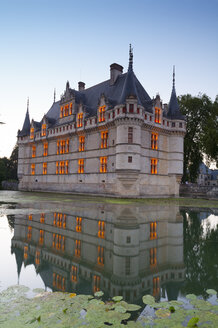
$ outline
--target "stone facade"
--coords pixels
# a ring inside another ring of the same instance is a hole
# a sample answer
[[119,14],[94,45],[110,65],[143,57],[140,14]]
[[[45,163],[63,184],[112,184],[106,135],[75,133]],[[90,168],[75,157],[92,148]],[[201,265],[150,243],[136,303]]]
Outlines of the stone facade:
[[85,83],[79,82],[79,91],[72,90],[67,82],[65,93],[60,100],[54,103],[41,122],[30,121],[28,110],[23,128],[18,134],[19,155],[18,166],[19,190],[29,190],[86,193],[130,197],[152,197],[179,196],[179,185],[183,170],[183,143],[185,132],[185,124],[184,117],[179,113],[174,84],[170,104],[163,106],[158,94],[154,100],[150,98],[137,79],[132,70],[132,53],[130,49],[130,60],[128,72],[123,74],[121,65],[111,64],[111,79],[85,90]]

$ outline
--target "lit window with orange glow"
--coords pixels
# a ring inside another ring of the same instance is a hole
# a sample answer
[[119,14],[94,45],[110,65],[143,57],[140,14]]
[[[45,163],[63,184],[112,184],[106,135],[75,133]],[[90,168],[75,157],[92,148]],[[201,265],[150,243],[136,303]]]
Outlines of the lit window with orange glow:
[[46,136],[46,124],[42,124],[41,136]]
[[156,107],[155,108],[155,123],[161,123],[161,118],[160,115],[161,117],[160,112],[160,108]]
[[32,215],[31,213],[28,217],[29,220],[32,221]]
[[64,161],[61,161],[59,164],[59,174],[64,174],[65,169],[65,165]]
[[103,238],[104,240],[105,236],[105,223],[104,221],[100,221],[99,219],[98,224],[98,236],[99,238]]
[[37,250],[35,254],[35,263],[36,265],[40,265],[40,251]]
[[153,158],[151,160],[151,165],[150,163],[151,167],[150,170],[151,174],[157,174],[157,159]]
[[64,154],[65,152],[65,144],[66,144],[65,140],[60,140],[60,154]]
[[64,116],[66,116],[64,117],[69,116],[69,104],[68,104],[64,106]]
[[63,214],[62,213],[58,213],[57,216],[57,227],[61,227],[62,226],[62,222]]
[[76,240],[75,245],[75,256],[80,257],[81,255],[81,240]]
[[65,230],[66,226],[66,214],[64,214],[63,217],[63,227]]
[[97,263],[100,265],[104,265],[104,248],[100,246],[98,246],[98,252]]
[[56,245],[55,241],[56,243],[56,234],[54,232],[53,235],[52,247],[55,248],[55,243]]
[[77,118],[77,127],[82,127],[83,125],[83,113],[78,113]]
[[56,174],[59,174],[59,162],[56,162]]
[[58,139],[57,144],[57,150],[56,154],[58,155],[60,152],[60,141]]
[[65,236],[62,236],[62,247],[61,248],[63,252],[65,249]]
[[32,158],[35,158],[36,156],[36,147],[34,144],[32,147]]
[[154,277],[153,280],[153,295],[154,297],[159,296],[160,290],[160,278],[158,277]]
[[35,164],[31,164],[31,175],[35,175]]
[[40,223],[45,223],[45,213],[41,213],[40,219]]
[[102,106],[100,107],[99,108],[99,122],[104,122],[105,120],[105,112],[106,106]]
[[28,257],[28,246],[24,246],[24,259],[25,261]]
[[39,241],[39,245],[43,245],[44,241],[44,230],[41,230],[40,228],[40,234]]
[[48,154],[48,142],[45,142],[44,145],[44,149],[43,156],[47,156]]
[[106,173],[107,171],[107,157],[100,157],[100,173]]
[[150,239],[152,240],[157,238],[157,223],[155,222],[151,222],[150,225]]
[[84,159],[79,159],[78,162],[78,173],[80,174],[84,173]]
[[157,248],[151,248],[150,251],[150,266],[156,266],[157,262]]
[[80,136],[79,139],[79,150],[80,152],[85,150],[85,136]]
[[29,242],[31,240],[32,236],[32,227],[30,226],[28,226],[27,239]]
[[56,226],[57,213],[55,212],[54,212],[53,225]]
[[101,277],[96,275],[93,276],[94,282],[93,291],[94,293],[98,291],[100,291],[100,285]]
[[101,148],[107,148],[108,146],[108,131],[102,131],[101,134]]
[[76,220],[76,230],[77,232],[81,232],[82,230],[82,218],[81,217],[77,217]]
[[70,103],[70,106],[69,115],[72,115],[72,103]]
[[155,150],[159,149],[158,148],[158,134],[157,133],[153,133],[152,131],[151,136],[151,148]]
[[66,142],[66,153],[69,153],[69,139],[67,139]]
[[43,175],[46,175],[47,173],[47,162],[43,163]]
[[63,118],[63,106],[61,106],[60,109],[60,118]]
[[33,126],[30,130],[30,139],[34,139],[34,129]]
[[73,265],[72,264],[71,273],[71,279],[73,282],[77,282],[77,278],[78,280],[77,275],[78,271],[77,266]]
[[68,174],[69,170],[69,161],[65,161],[65,174]]

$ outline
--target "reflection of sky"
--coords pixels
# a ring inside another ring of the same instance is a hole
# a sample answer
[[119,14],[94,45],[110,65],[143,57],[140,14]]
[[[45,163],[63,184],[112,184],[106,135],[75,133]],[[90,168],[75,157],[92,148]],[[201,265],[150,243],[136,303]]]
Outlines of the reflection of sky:
[[216,228],[218,224],[218,216],[216,216],[212,214],[210,215],[206,218],[201,221],[201,224],[203,228],[203,234],[205,235],[208,229],[209,230],[216,229]]
[[[14,233],[10,229],[6,215],[0,218],[0,264],[1,262],[0,271],[0,291],[8,287],[9,286],[17,284],[18,281],[17,270],[15,255],[11,256],[11,239]],[[36,275],[35,269],[33,265],[30,265],[23,270],[23,265],[22,267],[19,281],[20,285],[24,285],[31,288],[44,288],[44,284],[40,276],[41,275]]]

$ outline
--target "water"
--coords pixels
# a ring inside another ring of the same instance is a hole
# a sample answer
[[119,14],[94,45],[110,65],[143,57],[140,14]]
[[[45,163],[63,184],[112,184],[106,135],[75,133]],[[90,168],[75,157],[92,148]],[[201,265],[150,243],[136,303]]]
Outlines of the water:
[[164,202],[160,205],[137,203],[131,204],[127,201],[122,204],[112,204],[99,199],[66,195],[57,195],[33,193],[10,192],[0,191],[0,259],[1,263],[0,276],[0,291],[7,287],[18,283],[33,288],[42,288],[46,290],[75,292],[79,294],[92,294],[96,291],[103,290],[106,298],[121,294],[126,301],[139,303],[143,295],[148,294],[154,295],[157,300],[164,299],[179,299],[190,292],[206,297],[206,288],[218,289],[218,209],[201,210],[197,208],[184,207]]

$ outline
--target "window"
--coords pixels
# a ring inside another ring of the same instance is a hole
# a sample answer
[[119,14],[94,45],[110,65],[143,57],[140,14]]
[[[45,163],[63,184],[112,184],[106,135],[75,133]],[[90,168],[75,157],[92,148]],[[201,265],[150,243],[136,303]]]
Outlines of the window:
[[40,228],[40,234],[39,241],[39,245],[43,245],[44,241],[44,230],[41,230]]
[[64,161],[61,161],[59,164],[59,174],[64,174],[65,172],[65,165]]
[[65,161],[65,174],[68,174],[69,170],[69,161]]
[[160,290],[159,285],[160,281],[159,277],[155,277],[154,279],[153,277],[153,295],[154,297],[159,295]]
[[84,173],[84,159],[79,159],[78,162],[78,173],[80,174]]
[[46,124],[42,124],[41,136],[46,136]]
[[132,156],[128,156],[128,163],[132,163]]
[[41,213],[40,219],[40,223],[45,223],[45,213]]
[[98,226],[98,236],[99,238],[103,238],[104,240],[105,236],[105,223],[104,221],[100,221],[99,219]]
[[153,158],[151,160],[151,172],[150,170],[151,174],[157,174],[157,159]]
[[155,107],[155,123],[161,123],[160,118],[160,108]]
[[67,139],[66,142],[66,153],[69,153],[69,139]]
[[69,115],[72,115],[72,103],[70,103],[70,108]]
[[59,174],[59,162],[56,162],[56,174]]
[[157,238],[157,225],[156,220],[155,222],[151,222],[150,225],[150,239],[152,240]]
[[55,153],[59,154],[60,152],[60,143],[58,139],[57,144],[57,152]]
[[151,133],[151,148],[157,150],[158,148],[158,134],[156,133]]
[[53,274],[53,287],[54,287],[62,291],[65,291],[66,288],[65,283],[65,278],[62,276],[58,274],[54,273]]
[[131,238],[132,237],[128,236],[126,238],[126,243],[131,243]]
[[53,240],[52,247],[58,249],[56,250],[60,250],[64,251],[65,249],[65,237],[59,234],[57,234],[53,233]]
[[69,116],[69,104],[68,104],[64,106],[64,116]]
[[43,163],[43,175],[46,175],[47,173],[47,163]]
[[101,277],[96,275],[95,274],[93,278],[94,280],[94,286],[93,291],[94,293],[98,291],[100,291],[100,285]]
[[83,113],[79,113],[77,116],[77,127],[82,127],[83,125]]
[[129,113],[133,113],[134,111],[134,104],[129,104]]
[[28,241],[30,241],[32,236],[32,227],[30,226],[28,226],[28,230],[27,237]]
[[40,264],[40,251],[37,250],[35,254],[35,264],[38,265]]
[[60,118],[63,118],[63,106],[61,106],[60,109]]
[[82,230],[82,218],[81,217],[77,217],[76,220],[76,230],[77,232],[81,232]]
[[32,221],[32,215],[31,213],[28,217],[29,220]]
[[28,257],[28,246],[24,246],[24,259],[25,261]]
[[151,266],[155,266],[157,263],[157,248],[151,248],[150,251],[150,264]]
[[106,173],[107,171],[107,157],[100,157],[100,173]]
[[65,152],[65,144],[66,144],[65,140],[60,140],[60,154],[64,154]]
[[85,147],[85,136],[80,136],[79,139],[79,151],[84,151]]
[[35,175],[35,164],[31,164],[31,175]]
[[101,265],[104,265],[104,248],[100,246],[98,246],[98,252],[97,263]]
[[102,106],[100,107],[99,108],[99,122],[104,122],[105,120],[105,110],[106,106]]
[[33,126],[30,130],[30,139],[34,139],[34,129]]
[[175,127],[175,122],[172,122],[172,127]]
[[71,273],[71,279],[73,282],[77,282],[77,275],[78,271],[77,266],[73,265],[72,264]]
[[128,127],[128,143],[133,143],[133,127]]
[[48,154],[48,143],[46,143],[48,142],[44,143],[44,149],[43,156],[47,156]]
[[123,107],[122,111],[124,112],[122,113],[126,113],[126,107]]
[[35,158],[36,156],[36,147],[34,144],[32,147],[32,158]]
[[179,124],[180,129],[181,128],[183,127],[181,121]]
[[101,134],[101,148],[107,148],[108,144],[108,132],[106,131],[102,131]]
[[80,257],[81,255],[81,241],[80,240],[76,240],[75,251],[75,256]]

